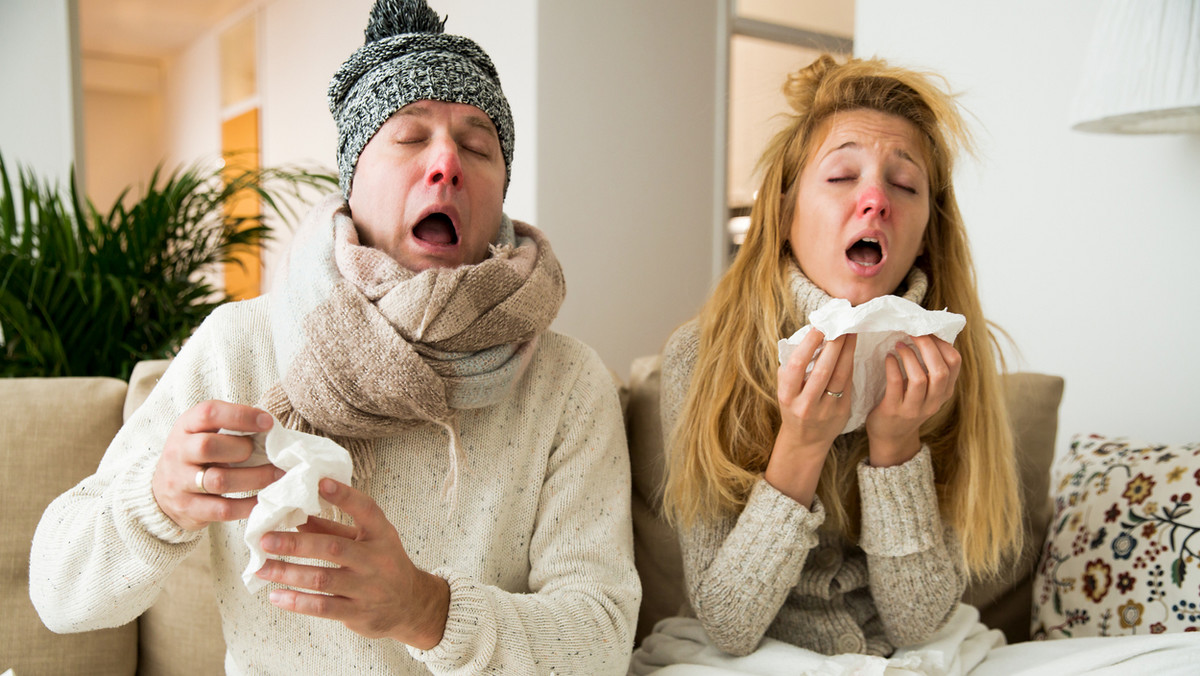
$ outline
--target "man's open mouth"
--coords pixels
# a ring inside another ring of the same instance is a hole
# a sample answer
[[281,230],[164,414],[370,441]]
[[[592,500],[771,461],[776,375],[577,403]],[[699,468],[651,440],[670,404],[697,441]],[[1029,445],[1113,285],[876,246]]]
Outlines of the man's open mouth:
[[428,243],[440,245],[453,245],[458,243],[458,236],[452,219],[446,214],[439,212],[435,212],[426,216],[414,226],[412,231],[415,238]]
[[873,267],[879,264],[883,259],[883,250],[878,240],[871,237],[865,237],[858,240],[847,249],[846,254],[847,258],[858,265],[865,267]]

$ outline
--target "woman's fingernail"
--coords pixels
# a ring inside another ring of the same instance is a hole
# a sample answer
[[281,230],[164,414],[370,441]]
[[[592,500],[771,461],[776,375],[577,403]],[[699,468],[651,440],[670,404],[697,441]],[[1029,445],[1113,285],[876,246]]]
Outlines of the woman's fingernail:
[[266,413],[262,413],[257,416],[256,422],[259,429],[264,431],[270,429],[273,423],[272,417]]
[[280,468],[276,468],[274,472],[274,479],[277,480],[281,479],[285,476],[286,472]]

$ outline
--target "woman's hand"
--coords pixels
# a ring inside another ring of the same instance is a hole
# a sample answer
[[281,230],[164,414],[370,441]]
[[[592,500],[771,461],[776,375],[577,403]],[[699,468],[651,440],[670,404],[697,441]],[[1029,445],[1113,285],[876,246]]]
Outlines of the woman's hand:
[[887,384],[883,399],[867,417],[866,426],[870,448],[869,461],[872,466],[886,467],[904,463],[917,454],[921,447],[919,432],[921,425],[935,414],[952,396],[961,365],[961,356],[952,345],[934,336],[916,336],[913,341],[920,354],[920,361],[912,348],[902,343],[897,344],[897,356],[889,354],[885,364]]
[[273,422],[269,414],[256,408],[212,399],[196,405],[180,416],[168,436],[153,476],[152,489],[156,501],[165,514],[184,530],[198,530],[215,521],[230,521],[247,518],[257,501],[256,497],[226,498],[220,494],[261,490],[283,475],[282,471],[270,464],[254,467],[228,467],[247,460],[253,452],[253,441],[246,437],[216,433],[221,429],[254,433],[269,430]]
[[426,651],[441,642],[449,612],[450,590],[445,580],[417,568],[406,553],[396,530],[372,498],[353,488],[330,479],[322,479],[319,484],[321,495],[352,518],[356,525],[346,525],[312,516],[298,533],[276,532],[265,534],[261,541],[264,550],[270,554],[321,560],[334,564],[333,568],[270,560],[256,573],[260,578],[317,593],[307,593],[290,589],[278,589],[271,592],[270,601],[279,608],[303,614],[341,621],[348,628],[369,638],[389,637]]
[[782,420],[764,477],[775,488],[805,506],[811,506],[820,472],[832,444],[850,417],[850,397],[845,396],[851,386],[856,335],[843,336],[825,343],[808,377],[804,373],[825,336],[820,331],[811,330],[779,369],[777,394]]

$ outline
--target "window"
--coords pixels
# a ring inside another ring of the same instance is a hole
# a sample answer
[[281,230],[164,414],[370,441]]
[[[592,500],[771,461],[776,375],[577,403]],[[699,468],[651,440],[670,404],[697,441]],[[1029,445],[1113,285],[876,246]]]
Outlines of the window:
[[849,57],[853,47],[854,0],[733,0],[730,20],[727,131],[727,173],[726,202],[728,213],[727,241],[730,261],[744,235],[759,178],[756,170],[759,157],[773,135],[783,126],[783,114],[790,112],[781,91],[786,75],[810,63],[825,51],[837,57]]

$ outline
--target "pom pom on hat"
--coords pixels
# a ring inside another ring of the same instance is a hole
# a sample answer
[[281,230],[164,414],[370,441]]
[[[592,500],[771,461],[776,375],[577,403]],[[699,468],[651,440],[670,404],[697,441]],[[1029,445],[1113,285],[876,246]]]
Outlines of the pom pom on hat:
[[371,11],[368,25],[365,31],[366,42],[371,42],[405,33],[444,33],[445,19],[440,17],[424,0],[378,0]]
[[338,129],[338,165],[340,186],[344,196],[349,197],[358,156],[367,143],[394,112],[415,101],[430,100],[472,105],[487,114],[496,128],[505,164],[506,175],[505,192],[511,175],[514,135],[511,111],[501,88],[498,74],[490,58],[476,43],[468,38],[444,33],[444,20],[422,0],[377,0],[371,11],[365,34],[366,43],[351,55],[331,79],[328,94],[329,107]]

